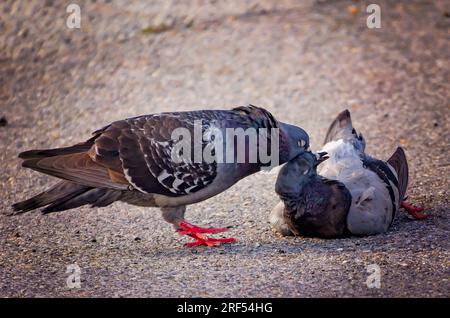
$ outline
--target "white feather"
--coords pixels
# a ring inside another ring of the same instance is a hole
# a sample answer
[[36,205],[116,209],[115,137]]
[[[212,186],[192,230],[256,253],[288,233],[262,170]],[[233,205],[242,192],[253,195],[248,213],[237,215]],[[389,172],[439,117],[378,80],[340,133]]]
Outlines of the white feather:
[[162,185],[162,181],[171,176],[166,170],[163,170],[159,175],[157,178],[157,179]]
[[[360,152],[351,145],[341,139],[336,141],[332,141],[326,144],[321,151],[327,151],[329,158],[320,167],[319,174],[327,178],[337,180],[343,183],[351,193],[352,197],[352,201],[349,213],[347,219],[347,226],[351,233],[358,235],[367,235],[381,233],[386,231],[391,223],[392,217],[393,209],[389,194],[385,183],[380,179],[376,173],[364,167],[360,156]],[[395,197],[398,198],[398,190]]]

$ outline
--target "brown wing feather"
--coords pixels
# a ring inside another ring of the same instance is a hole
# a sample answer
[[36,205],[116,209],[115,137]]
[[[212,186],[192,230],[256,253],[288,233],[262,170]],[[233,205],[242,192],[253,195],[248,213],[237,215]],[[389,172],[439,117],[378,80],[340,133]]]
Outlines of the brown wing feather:
[[123,190],[128,188],[126,184],[118,183],[114,182],[111,178],[107,168],[93,161],[90,156],[86,152],[41,158],[33,158],[24,161],[22,165],[25,167],[63,179],[71,181],[83,185],[91,187],[100,187]]

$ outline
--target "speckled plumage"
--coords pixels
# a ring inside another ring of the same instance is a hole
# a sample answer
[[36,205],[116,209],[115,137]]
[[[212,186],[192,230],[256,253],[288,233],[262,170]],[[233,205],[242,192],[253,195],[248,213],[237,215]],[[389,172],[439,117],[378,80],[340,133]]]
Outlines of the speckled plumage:
[[[279,122],[267,111],[262,108],[250,105],[235,108],[231,110],[208,110],[154,114],[130,118],[114,122],[94,132],[92,138],[70,147],[44,150],[34,150],[21,153],[19,157],[24,159],[23,166],[63,179],[50,189],[28,200],[17,203],[12,207],[18,212],[24,212],[44,206],[43,213],[61,211],[88,204],[95,207],[106,206],[116,201],[124,201],[135,205],[164,207],[164,219],[177,226],[183,218],[186,205],[202,201],[227,189],[241,179],[259,170],[264,164],[259,161],[252,163],[247,160],[243,162],[225,162],[207,161],[202,158],[196,162],[194,140],[188,144],[193,147],[192,156],[180,156],[176,162],[172,156],[176,141],[171,138],[174,130],[180,128],[194,136],[198,128],[200,133],[200,151],[208,147],[213,156],[218,149],[212,138],[205,138],[209,129],[217,129],[223,133],[228,128],[279,129],[279,159],[281,164],[309,147],[308,135],[300,128]],[[245,158],[249,157],[248,150],[252,146],[245,140]],[[268,144],[273,141],[269,137]]]

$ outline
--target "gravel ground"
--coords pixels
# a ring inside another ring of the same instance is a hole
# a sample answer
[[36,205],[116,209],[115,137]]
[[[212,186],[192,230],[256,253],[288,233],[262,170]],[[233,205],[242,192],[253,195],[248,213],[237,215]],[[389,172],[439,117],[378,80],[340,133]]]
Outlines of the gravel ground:
[[[355,1],[201,1],[175,1],[170,7],[163,1],[79,1],[81,9],[81,29],[67,29],[66,1],[1,1],[0,7],[0,114],[9,122],[0,128],[0,247],[0,297],[87,297],[91,296],[180,297],[279,297],[318,296],[449,297],[449,208],[450,90],[449,1],[378,1],[382,10],[382,29],[367,29],[365,5]],[[221,195],[188,208],[187,218],[196,225],[233,226],[229,234],[238,238],[238,243],[217,248],[182,248],[186,239],[179,236],[162,219],[157,209],[147,209],[119,203],[100,209],[83,208],[44,216],[36,212],[18,216],[7,216],[11,204],[43,189],[52,178],[21,168],[17,153],[24,150],[68,145],[88,138],[91,131],[117,119],[148,113],[209,108],[221,109],[249,103],[265,107],[281,120],[301,126],[311,134],[313,148],[318,149],[327,127],[335,115],[346,106],[352,111],[355,126],[365,134],[370,154],[387,159],[399,143],[405,148],[410,162],[410,202],[423,206],[432,217],[424,221],[414,221],[402,212],[388,233],[371,237],[330,240],[278,237],[269,227],[268,214],[278,200],[273,190],[276,174],[260,173],[243,180]],[[66,268],[75,263],[81,268],[81,288],[68,289]],[[369,264],[377,264],[381,270],[381,288],[367,288],[366,282]]]

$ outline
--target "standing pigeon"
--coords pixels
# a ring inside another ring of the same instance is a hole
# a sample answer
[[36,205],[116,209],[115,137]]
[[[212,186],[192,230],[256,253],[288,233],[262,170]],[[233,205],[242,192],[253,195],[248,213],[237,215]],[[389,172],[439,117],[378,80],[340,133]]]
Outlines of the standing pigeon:
[[[14,204],[13,209],[19,213],[43,207],[42,213],[62,211],[89,204],[93,207],[105,207],[116,201],[121,201],[140,206],[153,207],[160,207],[164,219],[172,224],[178,232],[192,237],[196,240],[186,246],[206,245],[213,246],[235,241],[234,238],[215,239],[206,237],[203,233],[216,233],[224,231],[228,228],[202,228],[188,223],[184,218],[186,205],[203,201],[226,190],[241,179],[258,171],[264,166],[270,165],[260,158],[260,147],[270,148],[273,142],[277,146],[279,164],[286,162],[305,151],[309,146],[309,138],[304,129],[277,121],[266,109],[250,105],[227,110],[208,110],[154,114],[130,118],[114,122],[94,132],[90,139],[72,146],[54,149],[25,151],[18,156],[24,160],[22,166],[63,179],[51,188],[25,201]],[[236,135],[230,140],[224,138],[221,148],[216,139],[217,131],[226,137],[230,129],[245,131],[252,129],[259,131],[275,129],[278,133],[276,141],[271,139],[267,132],[267,140],[258,139],[256,143],[249,138],[244,138],[244,145],[239,150]],[[175,150],[180,144],[171,136],[177,128],[195,137],[186,144],[194,150],[190,156]],[[207,160],[203,157],[195,161],[196,154],[206,151],[215,159],[219,152],[225,153],[231,149],[232,160]],[[259,154],[256,161],[249,160],[255,153]],[[200,139],[196,141],[195,134],[200,132]]]
[[[387,231],[395,217],[397,210],[401,207],[418,219],[422,219],[427,216],[417,213],[423,210],[410,205],[404,201],[408,183],[408,167],[404,151],[399,147],[387,162],[373,158],[364,153],[365,141],[362,135],[357,133],[353,127],[349,111],[345,110],[337,116],[330,127],[318,159],[309,153],[301,154],[282,168],[277,179],[276,190],[282,200],[272,211],[270,220],[274,228],[284,235],[301,234],[306,236],[337,237],[348,234],[359,235],[371,235]],[[315,167],[324,160],[317,175]]]

